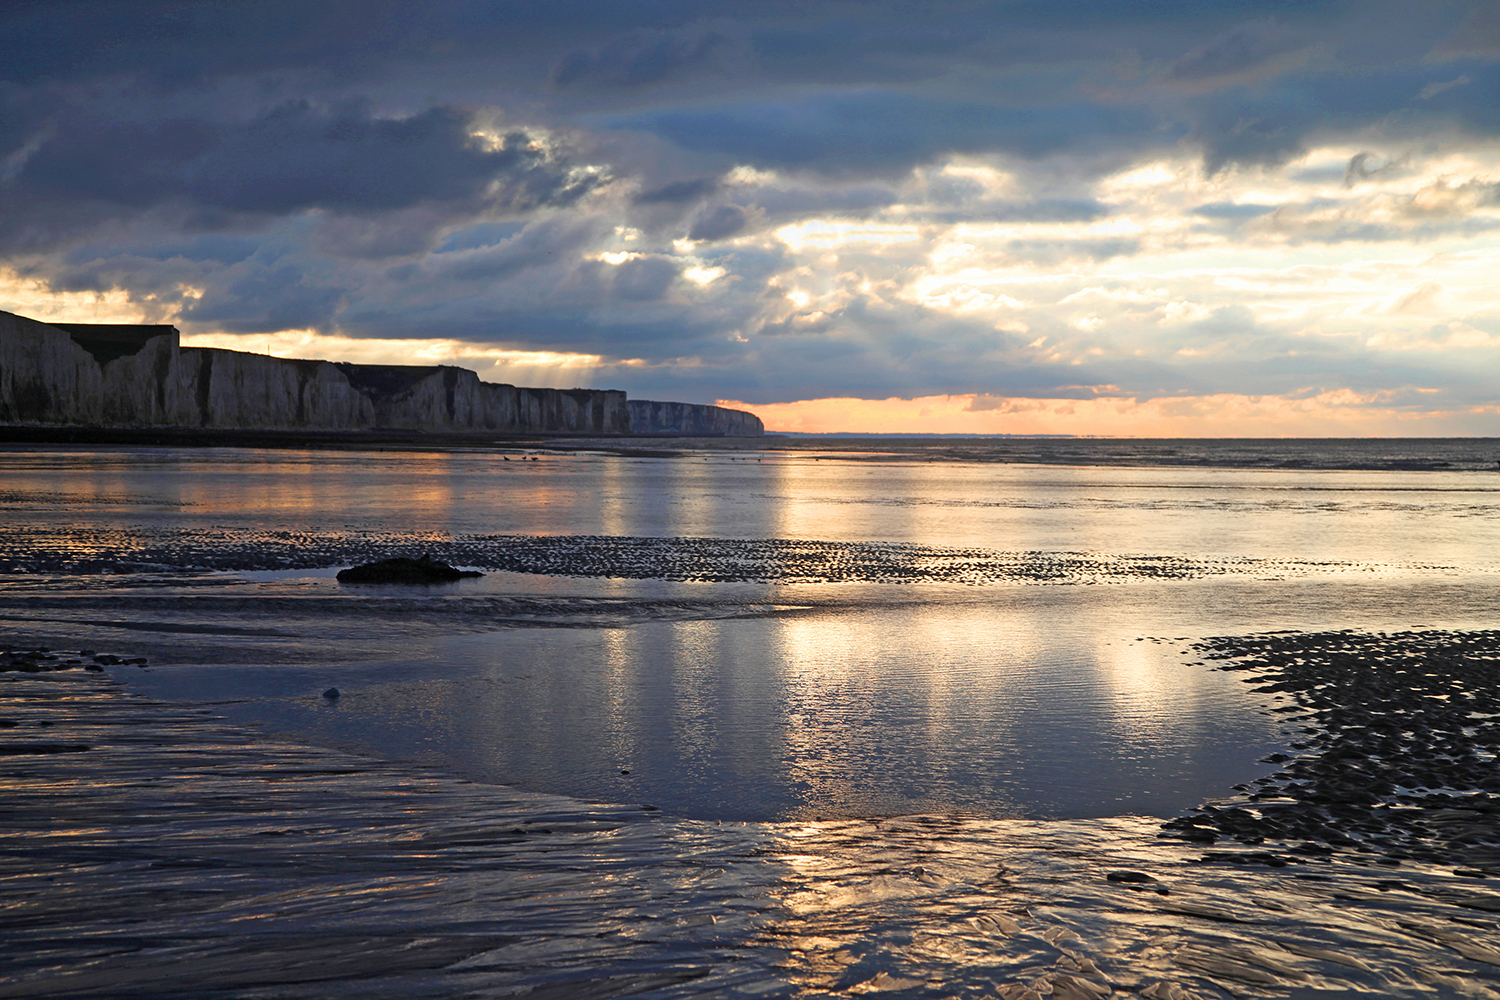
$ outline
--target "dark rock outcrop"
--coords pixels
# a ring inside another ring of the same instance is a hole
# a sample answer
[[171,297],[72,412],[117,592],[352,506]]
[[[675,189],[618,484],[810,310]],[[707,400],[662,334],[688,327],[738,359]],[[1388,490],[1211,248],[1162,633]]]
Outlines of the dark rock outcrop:
[[353,567],[340,571],[336,578],[341,583],[370,584],[437,584],[484,576],[480,572],[459,570],[448,564],[432,559],[430,555],[425,554],[417,559],[398,557]]

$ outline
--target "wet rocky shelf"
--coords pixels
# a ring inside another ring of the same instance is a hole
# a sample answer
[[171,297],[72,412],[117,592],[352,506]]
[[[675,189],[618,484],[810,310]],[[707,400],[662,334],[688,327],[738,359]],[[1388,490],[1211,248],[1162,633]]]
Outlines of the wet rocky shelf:
[[1368,632],[1342,630],[1209,638],[1192,647],[1221,670],[1245,672],[1254,690],[1284,703],[1272,709],[1304,729],[1289,753],[1266,758],[1277,770],[1237,789],[1237,797],[1205,805],[1166,824],[1162,836],[1217,848],[1208,859],[1283,866],[1342,854],[1393,869],[1411,860],[1451,866],[1457,874],[1475,878],[1500,877],[1500,630]]
[[43,673],[81,668],[94,672],[101,672],[107,666],[127,665],[145,667],[149,662],[146,657],[119,656],[114,654],[100,653],[90,649],[80,650],[76,656],[55,651],[47,647],[16,647],[9,645],[0,645],[0,672]]

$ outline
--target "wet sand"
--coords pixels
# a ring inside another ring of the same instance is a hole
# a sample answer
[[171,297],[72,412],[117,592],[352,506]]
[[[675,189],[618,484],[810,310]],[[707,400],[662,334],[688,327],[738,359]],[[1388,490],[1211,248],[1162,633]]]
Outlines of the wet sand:
[[77,575],[197,571],[278,571],[345,566],[392,557],[418,558],[430,556],[456,566],[539,576],[726,583],[835,584],[1085,584],[1156,580],[1198,580],[1228,576],[1270,580],[1335,575],[1366,575],[1386,569],[1454,570],[1448,566],[1421,563],[1391,564],[1240,556],[1212,558],[1146,553],[1122,554],[1093,551],[1019,550],[807,539],[500,534],[451,535],[445,532],[346,530],[306,530],[254,533],[222,528],[80,528],[64,525],[10,527],[5,551],[0,553],[0,573]]
[[1252,671],[1268,699],[1287,698],[1309,732],[1297,757],[1239,796],[1168,824],[1141,818],[1044,822],[917,816],[881,821],[721,824],[679,819],[637,804],[603,805],[461,781],[435,772],[268,740],[199,709],[147,701],[80,664],[12,653],[0,683],[6,814],[0,825],[0,997],[832,996],[1200,998],[1371,995],[1390,997],[1500,996],[1500,907],[1487,783],[1494,776],[1494,670],[1500,634],[1423,632],[1391,636],[1321,633],[1206,640],[1201,652]]

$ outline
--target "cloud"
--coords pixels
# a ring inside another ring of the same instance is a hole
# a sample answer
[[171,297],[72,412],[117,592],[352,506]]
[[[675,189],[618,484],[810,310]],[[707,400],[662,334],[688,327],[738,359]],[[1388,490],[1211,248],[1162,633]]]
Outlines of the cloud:
[[653,301],[661,299],[678,276],[678,267],[670,260],[656,255],[628,260],[616,268],[612,276],[612,289],[622,298],[633,301]]
[[1500,10],[1488,3],[1476,3],[1451,36],[1435,47],[1434,55],[1441,57],[1451,57],[1500,54]]
[[694,222],[689,234],[689,239],[710,241],[723,239],[736,234],[745,228],[749,219],[749,215],[744,208],[737,205],[728,204],[715,206],[702,212]]
[[1500,183],[1478,180],[1470,180],[1454,186],[1445,179],[1438,179],[1414,193],[1404,207],[1406,214],[1420,218],[1439,217],[1463,217],[1483,207],[1500,205]]
[[1213,219],[1240,220],[1256,218],[1274,211],[1276,206],[1260,204],[1241,204],[1222,202],[1200,205],[1192,209],[1193,214]]
[[613,39],[601,46],[570,51],[559,60],[551,75],[552,84],[559,88],[585,88],[589,89],[638,88],[656,85],[681,76],[696,76],[706,72],[731,73],[750,60],[751,52],[748,42],[733,24],[722,23],[714,26],[700,24],[677,29],[638,28]]
[[608,127],[653,133],[691,151],[716,153],[738,162],[761,167],[808,169],[821,172],[890,174],[954,152],[999,152],[1031,158],[1069,151],[1085,151],[1105,146],[1130,148],[1161,140],[1155,119],[1143,109],[1079,103],[1047,107],[1010,107],[971,101],[935,99],[892,91],[869,91],[838,94],[822,94],[784,102],[744,102],[707,109],[662,110],[614,118],[604,122]]
[[1385,179],[1400,173],[1410,160],[1407,156],[1393,160],[1384,158],[1372,152],[1362,151],[1351,158],[1346,168],[1344,176],[1344,187],[1351,187],[1361,182],[1373,179]]
[[1427,314],[1439,306],[1445,289],[1444,285],[1440,282],[1430,280],[1422,282],[1413,288],[1399,295],[1388,307],[1388,311],[1394,313],[1410,313]]
[[272,263],[267,266],[236,265],[221,277],[215,294],[187,304],[180,315],[188,323],[212,325],[227,332],[242,333],[273,332],[286,329],[331,330],[336,312],[347,299],[349,289],[321,282],[293,263]]
[[637,204],[684,204],[698,201],[716,192],[721,185],[717,177],[701,177],[691,179],[674,181],[641,193],[634,199]]
[[754,205],[773,219],[797,218],[831,213],[846,216],[868,216],[900,201],[898,194],[889,188],[869,185],[795,186],[774,183],[762,186],[746,186],[743,193],[737,191],[736,195],[741,201]]
[[1436,81],[1424,85],[1417,95],[1419,100],[1430,100],[1445,91],[1458,87],[1469,85],[1473,80],[1466,74],[1450,80],[1440,82]]
[[505,239],[473,248],[453,249],[432,256],[419,271],[401,272],[428,281],[469,282],[492,282],[515,275],[530,269],[569,260],[593,246],[604,234],[605,224],[598,218],[571,219],[562,218],[542,220],[532,223]]
[[1423,100],[1417,95],[1430,81],[1431,69],[1413,58],[1351,72],[1349,68],[1307,68],[1282,74],[1258,87],[1234,86],[1190,98],[1183,111],[1192,139],[1202,148],[1207,169],[1215,173],[1230,165],[1281,165],[1305,153],[1311,146],[1347,138],[1366,144],[1373,134],[1401,143],[1420,142],[1421,137],[1465,133],[1477,136],[1500,136],[1500,106],[1488,98],[1486,88],[1500,87],[1500,67],[1494,63],[1470,65],[1468,74],[1475,85],[1434,90]]
[[402,118],[378,117],[364,107],[319,108],[304,100],[274,106],[248,120],[230,123],[182,118],[147,122],[112,122],[85,115],[66,123],[27,160],[16,181],[26,194],[47,199],[100,201],[139,210],[174,200],[233,212],[279,214],[315,209],[350,212],[402,209],[424,201],[467,202],[484,196],[517,209],[574,202],[598,183],[591,175],[574,175],[565,164],[555,163],[544,146],[521,130],[509,132],[487,147],[473,136],[471,116],[450,107],[434,107]]
[[1268,18],[1239,25],[1184,55],[1170,66],[1165,75],[1168,80],[1181,83],[1222,85],[1258,81],[1285,70],[1307,55],[1308,44],[1299,34],[1276,20]]

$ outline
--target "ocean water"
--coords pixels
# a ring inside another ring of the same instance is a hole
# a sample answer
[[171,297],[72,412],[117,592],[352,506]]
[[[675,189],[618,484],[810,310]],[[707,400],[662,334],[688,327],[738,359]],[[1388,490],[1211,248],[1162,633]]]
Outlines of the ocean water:
[[[230,718],[304,743],[426,765],[476,780],[601,802],[648,803],[677,816],[713,820],[857,819],[942,811],[982,818],[1168,817],[1266,772],[1259,759],[1295,738],[1270,700],[1188,651],[1202,637],[1290,629],[1492,627],[1500,575],[1500,442],[800,441],[749,450],[630,453],[595,450],[398,452],[15,448],[0,451],[0,626],[10,640],[147,655],[151,666],[110,668],[136,692],[213,706]],[[344,586],[336,569],[383,555],[425,553],[486,572],[483,578],[435,588]]]

